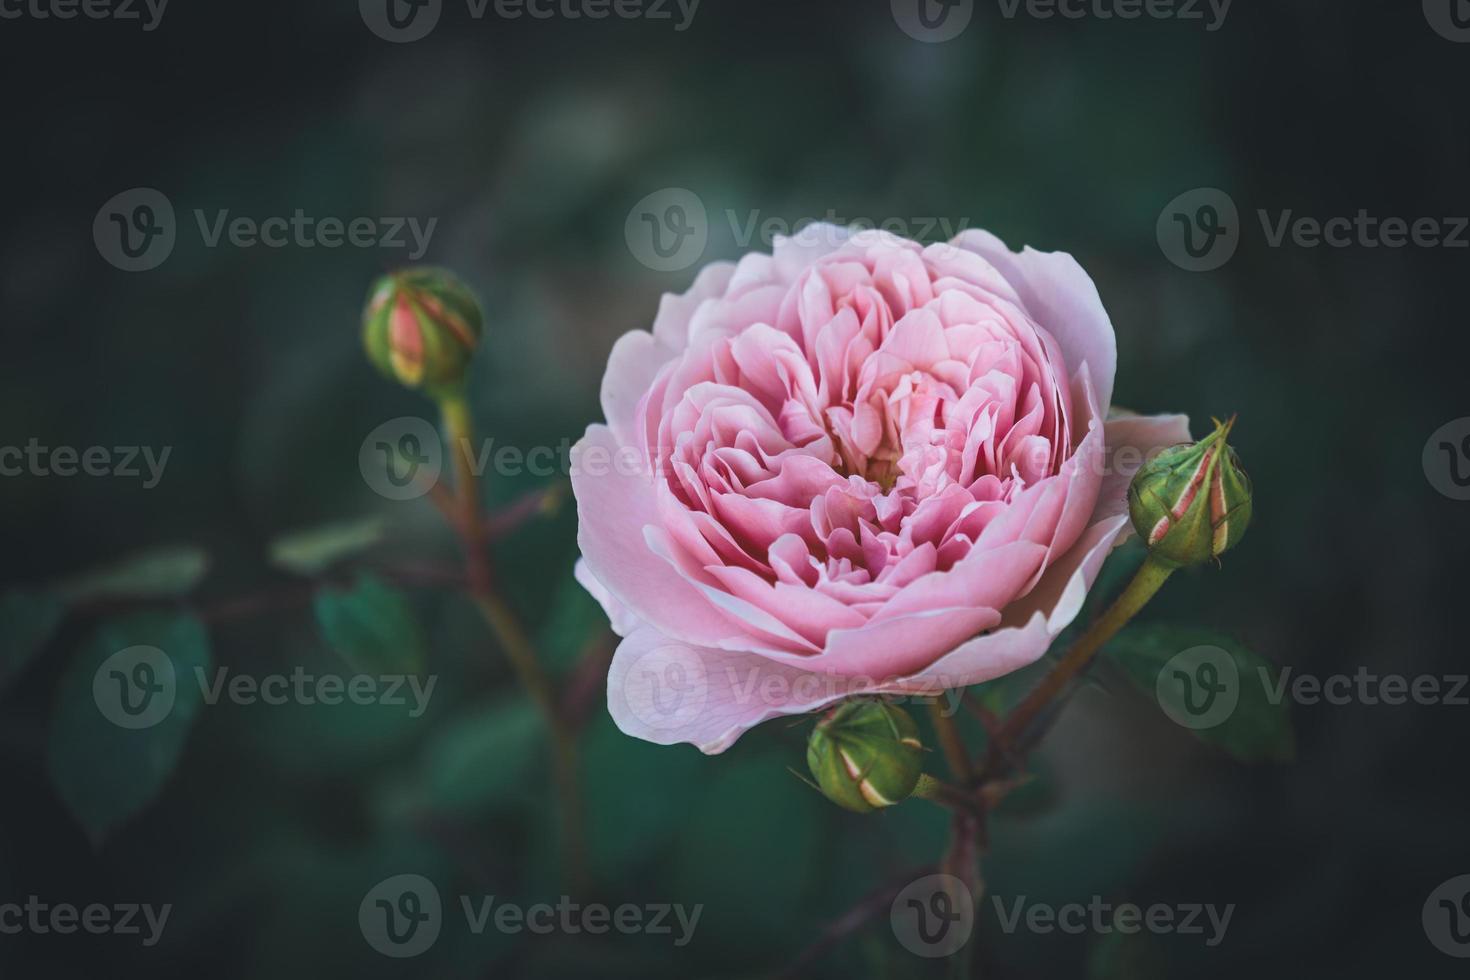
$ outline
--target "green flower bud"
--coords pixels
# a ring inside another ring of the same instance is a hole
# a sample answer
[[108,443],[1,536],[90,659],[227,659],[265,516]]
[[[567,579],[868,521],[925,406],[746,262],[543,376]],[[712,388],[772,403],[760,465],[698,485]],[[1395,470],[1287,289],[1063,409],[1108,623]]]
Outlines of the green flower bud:
[[432,268],[412,268],[391,273],[374,283],[363,316],[363,340],[369,359],[383,373],[410,388],[450,389],[462,386],[468,365],[481,336],[483,320],[481,309],[474,295],[450,272]]
[[1162,452],[1135,475],[1128,494],[1131,521],[1154,557],[1170,566],[1189,566],[1215,558],[1236,545],[1246,532],[1252,513],[1252,486],[1227,438],[1235,420],[1233,416],[1227,423],[1216,422],[1216,431],[1197,443],[1176,445]]
[[847,701],[825,715],[818,723],[808,742],[807,760],[810,771],[824,795],[846,809],[864,814],[899,802],[912,794],[921,776],[922,748],[916,723],[905,711],[885,701]]

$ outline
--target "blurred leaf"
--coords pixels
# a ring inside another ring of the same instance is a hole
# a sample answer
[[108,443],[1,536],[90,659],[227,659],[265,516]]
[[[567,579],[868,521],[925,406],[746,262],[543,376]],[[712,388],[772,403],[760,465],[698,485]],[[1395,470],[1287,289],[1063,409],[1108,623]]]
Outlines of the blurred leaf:
[[197,546],[182,545],[153,548],[63,582],[58,589],[59,593],[71,602],[103,598],[130,597],[177,597],[192,591],[208,571],[209,561],[207,553]]
[[516,695],[447,722],[435,735],[427,747],[423,767],[433,807],[458,813],[486,811],[520,796],[536,771],[546,765],[546,730],[534,705],[527,699]]
[[203,687],[196,672],[207,672],[212,661],[205,626],[192,616],[169,613],[146,613],[104,623],[84,645],[60,681],[49,743],[50,775],[65,802],[95,844],[100,844],[117,826],[143,809],[157,796],[178,761],[191,726],[203,702]]
[[381,515],[353,521],[338,522],[297,532],[278,538],[270,544],[271,563],[278,567],[304,575],[316,574],[347,558],[369,549],[382,540],[387,524]]
[[[1272,699],[1267,686],[1275,683],[1275,670],[1266,660],[1229,636],[1206,629],[1163,625],[1131,626],[1106,645],[1103,655],[1121,667],[1133,685],[1158,704],[1161,678],[1167,667],[1173,673],[1172,661],[1189,668],[1186,675],[1192,683],[1217,685],[1215,691],[1201,690],[1205,705],[1221,697],[1220,707],[1207,710],[1196,724],[1167,703],[1159,705],[1202,740],[1219,746],[1243,762],[1290,762],[1295,756],[1295,739],[1285,698]],[[1219,648],[1234,663],[1234,672],[1218,670],[1216,665],[1175,660],[1190,655],[1198,648]],[[1209,667],[1212,674],[1195,676],[1195,670]]]
[[65,615],[66,603],[59,597],[50,593],[23,591],[17,590],[0,595],[0,691],[13,678],[18,675],[50,638]]
[[354,670],[371,675],[422,673],[426,657],[424,635],[407,598],[400,592],[386,585],[375,576],[366,573],[359,576],[351,590],[323,589],[314,599],[315,614],[327,644],[344,658]]
[[818,867],[812,856],[821,852],[823,817],[831,805],[787,773],[783,757],[765,751],[736,761],[702,759],[702,765],[714,768],[713,779],[702,796],[687,811],[681,824],[671,896],[691,896],[707,905],[700,926],[758,954],[761,937],[795,937],[808,915],[809,890],[817,884]]
[[1165,960],[1156,938],[1146,931],[1126,933],[1114,929],[1098,937],[1089,952],[1087,976],[1088,980],[1163,980],[1167,975]]
[[561,671],[568,669],[576,663],[590,638],[597,632],[607,629],[607,616],[594,598],[568,573],[562,579],[555,592],[547,619],[539,633],[538,648],[547,665],[554,670]]
[[617,880],[633,873],[639,863],[668,849],[693,803],[703,778],[715,775],[703,756],[682,746],[670,748],[633,738],[618,730],[608,715],[600,712],[582,740],[583,803],[589,816],[587,835],[595,872],[604,879]]

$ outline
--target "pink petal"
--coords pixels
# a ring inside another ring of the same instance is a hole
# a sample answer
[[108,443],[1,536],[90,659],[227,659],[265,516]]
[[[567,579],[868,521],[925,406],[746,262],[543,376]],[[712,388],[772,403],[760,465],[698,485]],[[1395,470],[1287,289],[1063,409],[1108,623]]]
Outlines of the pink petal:
[[708,755],[723,752],[746,730],[770,718],[812,711],[849,694],[862,693],[853,682],[824,676],[747,653],[715,649],[682,643],[646,626],[625,638],[615,653],[608,677],[608,708],[616,724],[625,734],[659,744],[692,743]]
[[973,228],[955,237],[953,244],[977,253],[991,263],[1015,289],[1029,314],[1059,342],[1068,365],[1074,370],[1083,363],[1090,367],[1102,411],[1110,407],[1116,366],[1116,340],[1110,320],[1093,281],[1070,254],[1059,252],[1041,252],[1028,247],[1018,254],[1010,251],[994,234]]
[[647,548],[643,529],[657,522],[654,493],[648,475],[629,472],[626,452],[621,450],[608,427],[593,424],[574,448],[572,481],[579,515],[578,544],[590,572],[632,614],[690,642],[713,643],[731,638],[739,632],[666,562]]

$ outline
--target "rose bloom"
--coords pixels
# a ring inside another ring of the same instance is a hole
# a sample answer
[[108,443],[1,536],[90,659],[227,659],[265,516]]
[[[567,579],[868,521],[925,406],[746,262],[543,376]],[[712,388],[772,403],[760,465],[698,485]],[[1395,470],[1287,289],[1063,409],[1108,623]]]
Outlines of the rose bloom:
[[925,246],[889,234],[814,225],[763,254],[706,267],[685,295],[664,297],[652,330],[625,334],[612,349],[601,392],[607,425],[591,425],[574,451],[573,485],[579,513],[579,580],[601,602],[622,639],[609,673],[609,711],[624,733],[664,744],[687,741],[710,753],[723,751],[752,725],[860,693],[927,694],[990,680],[1035,662],[1076,615],[1108,552],[1130,532],[1125,495],[1130,476],[1149,451],[1190,438],[1184,416],[1108,418],[1116,363],[1115,333],[1092,280],[1067,253],[1013,252],[988,232],[967,231],[948,244]]

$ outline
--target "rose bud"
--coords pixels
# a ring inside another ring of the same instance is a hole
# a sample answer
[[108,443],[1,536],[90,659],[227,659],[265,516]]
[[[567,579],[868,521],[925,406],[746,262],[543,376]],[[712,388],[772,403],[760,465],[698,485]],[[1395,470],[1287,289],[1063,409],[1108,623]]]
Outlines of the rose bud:
[[431,268],[411,268],[392,273],[375,282],[363,315],[363,340],[369,359],[383,373],[409,387],[434,390],[459,387],[481,335],[483,316],[475,296],[449,271]]
[[1156,558],[1174,567],[1199,564],[1227,551],[1242,539],[1252,515],[1252,486],[1227,438],[1235,420],[1233,416],[1227,423],[1216,422],[1216,431],[1197,443],[1178,445],[1165,450],[1142,468],[1133,479],[1128,494],[1131,521]]
[[826,714],[817,724],[809,740],[807,758],[809,768],[823,794],[843,808],[864,814],[899,802],[913,794],[921,776],[922,748],[916,723],[904,710],[883,701],[847,701]]

